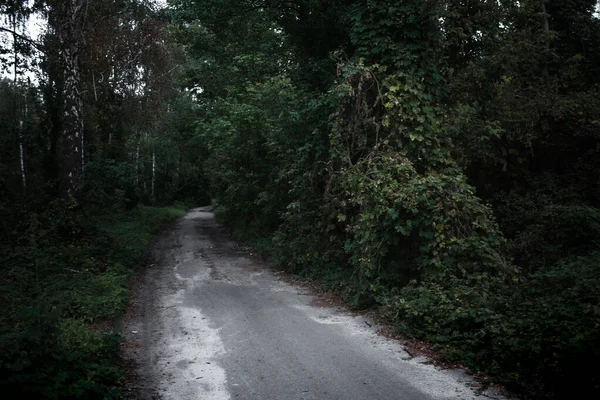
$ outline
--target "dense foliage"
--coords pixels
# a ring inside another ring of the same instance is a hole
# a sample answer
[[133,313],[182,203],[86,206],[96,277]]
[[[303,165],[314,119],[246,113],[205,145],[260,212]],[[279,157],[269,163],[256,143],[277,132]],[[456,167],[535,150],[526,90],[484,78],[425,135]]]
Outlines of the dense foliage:
[[[184,57],[169,37],[164,16],[151,2],[133,0],[75,1],[28,1],[0,0],[0,298],[0,389],[21,398],[51,398],[120,399],[122,372],[118,324],[110,322],[124,310],[127,303],[127,279],[141,260],[153,234],[184,213],[184,206],[162,208],[179,200],[187,204],[208,202],[201,161],[204,147],[193,135],[193,105],[188,95],[177,90],[174,84]],[[39,37],[31,36],[37,20],[45,23]]]
[[[597,0],[292,0],[168,0],[169,8],[161,9],[148,0],[4,1],[0,1],[2,77],[0,84],[0,276],[4,306],[0,316],[0,385],[34,389],[39,397],[118,397],[117,335],[99,333],[93,324],[115,315],[123,306],[124,282],[154,227],[181,212],[140,206],[214,202],[220,218],[270,256],[273,262],[304,276],[321,279],[342,291],[354,307],[376,307],[391,319],[400,333],[429,340],[450,360],[461,362],[533,397],[575,398],[578,391],[600,395],[600,380],[590,367],[600,360],[600,146],[600,23]],[[39,39],[28,37],[27,21],[36,16],[47,23]]]
[[600,167],[598,163],[600,22],[594,0],[461,1],[423,0],[330,1],[316,0],[276,1],[172,0],[173,31],[191,60],[183,75],[183,86],[195,91],[196,117],[195,135],[206,142],[208,153],[204,163],[221,218],[270,255],[274,262],[302,274],[340,283],[355,306],[378,306],[393,319],[400,332],[427,339],[438,346],[448,358],[494,375],[497,379],[532,395],[560,398],[578,390],[600,393],[600,381],[587,366],[599,361],[599,197]]
[[124,377],[120,364],[120,336],[111,324],[95,325],[119,315],[127,305],[127,279],[140,260],[153,234],[184,214],[184,208],[166,208],[138,207],[129,211],[100,215],[96,212],[75,212],[59,201],[47,205],[47,210],[38,213],[29,211],[26,222],[18,229],[20,240],[12,249],[2,247],[0,254],[2,265],[0,284],[3,307],[0,316],[0,388],[25,398],[69,398],[120,399],[120,384]]

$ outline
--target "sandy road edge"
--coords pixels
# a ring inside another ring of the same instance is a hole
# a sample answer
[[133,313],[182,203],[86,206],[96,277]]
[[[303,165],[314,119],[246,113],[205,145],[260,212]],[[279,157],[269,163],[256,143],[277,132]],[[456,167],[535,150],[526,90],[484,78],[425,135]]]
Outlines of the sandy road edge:
[[162,399],[151,376],[147,371],[148,355],[141,354],[140,350],[144,348],[144,342],[148,342],[147,332],[138,328],[148,324],[148,319],[153,317],[150,312],[155,303],[156,297],[152,295],[154,291],[154,283],[159,275],[167,276],[162,265],[167,262],[166,256],[173,247],[178,245],[176,231],[183,218],[181,218],[167,226],[161,233],[155,235],[148,247],[143,258],[133,274],[128,281],[128,303],[127,308],[119,324],[123,334],[124,342],[122,343],[121,364],[125,374],[125,379],[123,387],[123,400],[157,400]]

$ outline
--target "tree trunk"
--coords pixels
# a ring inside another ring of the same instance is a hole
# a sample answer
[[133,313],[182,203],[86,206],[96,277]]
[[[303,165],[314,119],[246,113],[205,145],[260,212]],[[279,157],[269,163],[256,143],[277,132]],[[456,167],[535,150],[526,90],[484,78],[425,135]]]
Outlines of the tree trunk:
[[83,169],[83,138],[84,126],[83,103],[80,92],[81,82],[81,68],[79,58],[83,37],[83,27],[87,6],[87,0],[65,0],[57,7],[60,13],[58,33],[61,46],[61,56],[64,76],[63,99],[63,160],[59,193],[62,198],[70,198],[74,196],[77,187],[81,181]]
[[25,167],[24,151],[23,138],[23,127],[24,121],[27,117],[28,111],[26,92],[23,97],[24,97],[24,113],[21,117],[19,124],[19,140],[20,166],[22,182],[23,186],[23,190],[26,191],[27,187],[27,183]]
[[[23,95],[24,103],[24,113],[21,112],[20,107],[17,111],[18,115],[19,115],[18,138],[19,153],[20,169],[23,187],[23,191],[26,191],[27,185],[24,156],[23,133],[23,129],[24,121],[27,117],[27,94],[25,91]],[[17,37],[17,30],[16,17],[13,15],[13,39],[14,61],[14,79],[13,79],[15,94],[20,90],[18,83],[18,60]]]
[[152,158],[152,173],[151,192],[151,196],[153,203],[155,200],[155,190],[156,170],[156,155],[154,150],[153,149]]
[[139,190],[139,186],[140,166],[140,148],[142,135],[141,132],[138,136],[135,157],[136,171],[135,175],[134,184],[136,192]]
[[549,17],[547,12],[546,3],[547,0],[541,0],[542,28],[546,36],[545,41],[545,58],[542,72],[544,77],[546,78],[549,76],[548,67],[548,61],[550,53],[550,36]]

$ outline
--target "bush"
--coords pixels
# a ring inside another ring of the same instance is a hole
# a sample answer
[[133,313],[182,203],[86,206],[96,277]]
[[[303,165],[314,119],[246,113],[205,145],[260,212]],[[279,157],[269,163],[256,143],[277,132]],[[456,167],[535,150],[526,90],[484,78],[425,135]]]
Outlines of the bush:
[[492,373],[505,383],[540,397],[570,397],[579,389],[587,391],[589,396],[600,394],[600,380],[590,367],[600,356],[600,253],[594,252],[584,256],[559,262],[551,268],[534,274],[511,285],[492,284],[488,281],[472,281],[460,279],[415,283],[382,300],[386,313],[393,318],[400,332],[427,339],[441,348],[448,359],[465,363],[471,367]]
[[17,233],[20,245],[13,250],[0,246],[0,260],[3,265],[0,276],[4,306],[0,312],[0,389],[29,398],[57,399],[62,398],[119,399],[123,372],[120,367],[120,336],[114,332],[99,332],[92,327],[93,323],[118,315],[126,305],[126,279],[140,260],[154,233],[185,213],[184,206],[165,208],[138,207],[127,212],[120,211],[101,215],[89,215],[86,210],[77,210],[60,201],[49,205],[44,213],[31,213]]

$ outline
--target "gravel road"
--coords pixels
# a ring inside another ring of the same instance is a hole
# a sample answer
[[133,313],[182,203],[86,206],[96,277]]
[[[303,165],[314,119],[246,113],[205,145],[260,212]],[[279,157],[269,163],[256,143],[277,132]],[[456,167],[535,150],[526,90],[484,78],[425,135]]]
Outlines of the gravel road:
[[303,289],[283,282],[254,256],[228,237],[216,222],[210,208],[199,208],[191,211],[170,230],[159,238],[154,247],[157,262],[145,272],[133,296],[132,309],[126,321],[126,360],[133,369],[127,399],[199,399],[203,400],[248,399],[337,399],[341,400],[376,399],[426,400],[433,399],[501,399],[501,395],[491,392],[475,392],[472,379],[460,370],[441,370],[428,363],[426,359],[410,356],[398,342],[378,335],[374,325],[364,317],[354,315],[341,308],[324,308],[312,304],[313,297]]

